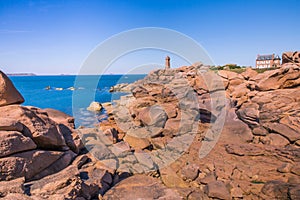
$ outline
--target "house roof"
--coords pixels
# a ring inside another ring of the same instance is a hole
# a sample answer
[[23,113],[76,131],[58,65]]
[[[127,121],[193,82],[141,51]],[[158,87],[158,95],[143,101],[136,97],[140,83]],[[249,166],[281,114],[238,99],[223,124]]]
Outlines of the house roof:
[[274,59],[275,60],[281,60],[279,56],[280,55],[276,55]]
[[259,55],[257,56],[257,60],[272,60],[272,54],[268,55]]

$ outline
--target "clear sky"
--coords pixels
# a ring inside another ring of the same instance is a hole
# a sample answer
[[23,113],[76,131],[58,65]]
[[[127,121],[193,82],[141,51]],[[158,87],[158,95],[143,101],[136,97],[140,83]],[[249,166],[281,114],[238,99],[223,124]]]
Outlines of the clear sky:
[[[159,27],[172,29],[180,32],[194,39],[204,47],[216,64],[236,63],[240,65],[253,65],[257,54],[275,53],[280,55],[285,51],[293,51],[300,50],[300,41],[299,37],[300,29],[299,23],[300,15],[300,0],[269,1],[259,0],[168,0],[100,0],[96,1],[90,0],[86,1],[72,0],[27,1],[19,0],[0,0],[0,69],[7,73],[22,72],[33,72],[39,74],[76,74],[86,57],[97,45],[113,35],[133,28],[150,27]],[[123,73],[129,65],[125,60],[118,63],[119,67],[113,69],[112,73]],[[152,62],[150,53],[148,62],[159,63],[158,57],[154,56]],[[180,61],[177,62],[173,65],[181,65]],[[163,56],[161,63],[165,62]]]

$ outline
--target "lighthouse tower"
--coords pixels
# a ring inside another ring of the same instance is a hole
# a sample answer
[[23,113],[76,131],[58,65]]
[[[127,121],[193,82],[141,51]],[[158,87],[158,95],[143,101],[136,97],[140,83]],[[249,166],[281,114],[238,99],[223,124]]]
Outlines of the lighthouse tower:
[[170,58],[168,55],[165,59],[165,69],[170,69]]

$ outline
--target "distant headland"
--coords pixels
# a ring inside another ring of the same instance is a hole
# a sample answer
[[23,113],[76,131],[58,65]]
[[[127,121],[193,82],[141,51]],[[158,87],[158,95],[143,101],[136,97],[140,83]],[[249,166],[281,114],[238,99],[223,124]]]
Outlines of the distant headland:
[[36,76],[36,74],[32,73],[9,73],[6,75],[11,76]]

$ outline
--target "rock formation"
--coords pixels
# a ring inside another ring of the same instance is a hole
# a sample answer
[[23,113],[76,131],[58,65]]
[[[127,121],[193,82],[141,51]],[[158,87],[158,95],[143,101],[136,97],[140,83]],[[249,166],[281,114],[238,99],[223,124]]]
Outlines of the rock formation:
[[24,102],[24,100],[22,96],[16,89],[8,77],[1,71],[0,72],[0,106],[2,106],[14,104],[20,104]]
[[23,106],[19,104],[24,101],[22,97],[5,74],[1,72],[0,81],[0,103],[1,101],[0,111],[0,198],[7,199],[90,199],[98,197],[99,191],[102,195],[107,190],[112,182],[111,172],[107,170],[91,160],[86,154],[82,155],[84,151],[83,145],[79,136],[74,128],[74,118],[56,110],[50,109],[41,109],[29,106]]
[[[294,63],[286,63],[279,69],[273,70],[260,74],[249,68],[244,72],[240,74],[229,71],[219,71],[215,74],[202,64],[170,70],[159,70],[151,72],[147,77],[131,85],[132,95],[123,96],[119,101],[115,101],[115,108],[110,105],[105,107],[108,112],[109,117],[107,122],[101,122],[99,131],[113,127],[116,132],[112,138],[103,145],[91,145],[92,152],[104,163],[118,173],[145,174],[154,177],[175,194],[179,194],[182,199],[237,199],[241,198],[250,199],[300,199],[300,174],[298,170],[300,162],[300,112],[299,89],[300,67]],[[120,193],[130,193],[134,191],[128,178],[128,184],[125,179],[107,192],[103,199],[131,199]],[[218,137],[211,127],[218,122],[224,116],[224,124]],[[199,156],[199,151],[211,144],[214,139],[218,141],[207,155]],[[139,198],[155,198],[146,192],[144,194],[136,193]],[[97,141],[102,144],[105,138],[98,137]],[[213,79],[216,74],[223,84],[218,84],[218,79]],[[221,104],[222,94],[223,89],[225,101]],[[138,180],[144,176],[132,175]],[[84,142],[96,144],[93,140]],[[134,186],[138,189],[143,184]]]
[[0,107],[0,196],[9,199],[134,199],[220,199],[300,199],[300,193],[300,89],[300,68],[294,57],[292,62],[284,63],[280,69],[271,70],[260,74],[249,68],[240,74],[224,70],[215,72],[200,63],[175,69],[157,70],[150,73],[144,79],[125,86],[132,92],[113,103],[102,103],[108,117],[93,128],[79,128],[74,131],[74,119],[58,111],[18,105],[17,101],[11,100],[13,105],[4,105]]
[[294,52],[284,52],[282,55],[282,64],[291,63],[298,64],[299,66],[300,62],[300,52],[296,51]]

